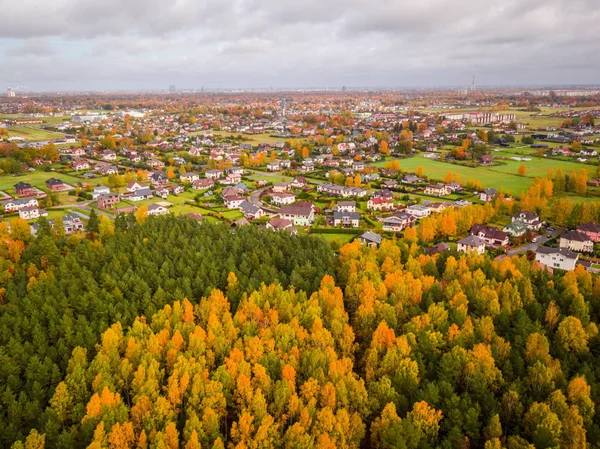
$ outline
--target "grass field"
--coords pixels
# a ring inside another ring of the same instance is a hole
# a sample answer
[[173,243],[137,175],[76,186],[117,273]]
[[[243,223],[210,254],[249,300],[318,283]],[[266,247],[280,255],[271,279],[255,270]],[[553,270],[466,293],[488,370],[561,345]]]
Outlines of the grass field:
[[12,193],[14,184],[20,181],[27,182],[33,186],[39,188],[45,187],[46,180],[55,177],[60,179],[66,183],[72,185],[83,180],[70,175],[53,172],[47,172],[38,170],[38,171],[16,175],[6,175],[0,176],[0,190],[8,191],[8,193]]
[[358,235],[352,234],[312,234],[310,235],[316,236],[325,240],[330,243],[336,241],[340,244],[344,244],[349,242],[357,236]]
[[44,130],[38,127],[32,126],[18,126],[7,128],[9,137],[20,137],[28,141],[41,141],[61,139],[64,138],[64,134],[62,133]]
[[273,137],[268,133],[250,135],[241,133],[234,133],[222,131],[215,131],[212,133],[216,136],[227,137],[235,137],[239,135],[242,135],[244,139],[241,143],[249,143],[253,145],[257,145],[260,143],[266,143],[270,145],[273,145],[278,142],[282,142],[294,139],[288,139]]
[[[479,180],[484,187],[491,188],[497,188],[504,187],[505,191],[510,191],[514,194],[520,193],[528,188],[534,177],[544,177],[551,167],[555,172],[559,167],[565,174],[574,171],[587,170],[591,178],[595,173],[595,167],[571,162],[565,162],[548,159],[536,158],[524,163],[527,169],[526,176],[519,176],[517,172],[521,162],[509,160],[503,165],[491,166],[467,167],[428,159],[419,155],[414,157],[400,160],[400,164],[402,172],[415,172],[419,167],[423,167],[424,175],[433,179],[442,180],[448,172],[457,173],[465,181],[469,179]],[[373,164],[380,167],[385,165],[384,160]]]

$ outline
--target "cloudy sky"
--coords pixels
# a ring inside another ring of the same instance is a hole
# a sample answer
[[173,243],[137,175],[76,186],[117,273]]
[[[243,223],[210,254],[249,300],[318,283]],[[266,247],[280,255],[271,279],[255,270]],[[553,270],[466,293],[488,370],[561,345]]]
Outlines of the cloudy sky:
[[316,87],[391,87],[468,85],[474,72],[480,85],[600,84],[600,9],[596,0],[170,0],[0,0],[0,88],[20,86],[23,91],[129,90],[166,89],[172,83],[179,88]]

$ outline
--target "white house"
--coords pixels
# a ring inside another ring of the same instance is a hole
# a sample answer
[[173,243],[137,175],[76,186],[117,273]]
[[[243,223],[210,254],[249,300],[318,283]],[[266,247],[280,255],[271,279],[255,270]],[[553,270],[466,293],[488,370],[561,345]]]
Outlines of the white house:
[[333,218],[333,226],[354,227],[359,227],[360,215],[358,212],[349,212],[335,211]]
[[570,231],[563,234],[560,239],[560,248],[564,248],[568,249],[572,251],[581,252],[592,252],[594,248],[594,243],[590,237],[585,233],[576,230],[574,231]]
[[420,219],[428,216],[431,215],[431,210],[428,206],[420,205],[412,205],[406,208],[406,213],[410,214]]
[[458,246],[457,250],[460,252],[467,252],[465,253],[475,252],[479,254],[483,254],[485,250],[485,240],[482,238],[475,235],[470,235],[458,241]]
[[536,252],[536,259],[539,263],[552,268],[555,268],[567,271],[571,271],[575,269],[578,260],[579,254],[566,248],[554,248],[539,246]]
[[157,216],[169,214],[169,210],[163,206],[158,204],[151,204],[148,208],[148,215]]
[[93,189],[92,198],[96,201],[98,197],[102,195],[108,194],[110,193],[110,189],[106,186],[102,185],[98,185]]
[[293,204],[295,202],[296,198],[297,197],[293,194],[289,193],[273,193],[271,194],[272,202],[275,204],[280,206]]
[[354,201],[339,201],[336,205],[335,210],[339,212],[355,212],[356,210],[356,202]]
[[24,207],[20,209],[19,210],[19,217],[22,219],[27,220],[36,219],[42,216],[47,216],[47,212],[44,210],[34,206],[29,206],[31,207]]
[[305,226],[309,226],[313,223],[315,219],[313,207],[309,204],[303,204],[301,205],[293,205],[285,206],[281,207],[280,212],[280,218],[286,219],[291,221],[295,225]]

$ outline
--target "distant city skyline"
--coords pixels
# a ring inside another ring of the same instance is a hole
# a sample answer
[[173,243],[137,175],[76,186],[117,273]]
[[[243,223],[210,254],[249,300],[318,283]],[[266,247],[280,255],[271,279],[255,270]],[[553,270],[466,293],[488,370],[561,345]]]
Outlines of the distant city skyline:
[[476,74],[477,86],[575,85],[600,83],[600,62],[595,44],[600,41],[600,11],[595,0],[506,0],[501,3],[477,0],[424,0],[417,2],[374,0],[370,2],[333,0],[278,1],[274,0],[181,0],[172,4],[153,0],[128,0],[125,5],[116,0],[99,3],[86,0],[65,0],[50,2],[0,0],[4,22],[0,30],[1,86],[27,85],[22,91],[43,92],[93,91],[146,91],[188,86],[203,86],[208,91],[214,89],[282,87],[299,88],[372,86],[376,88],[395,87],[471,87],[472,74]]

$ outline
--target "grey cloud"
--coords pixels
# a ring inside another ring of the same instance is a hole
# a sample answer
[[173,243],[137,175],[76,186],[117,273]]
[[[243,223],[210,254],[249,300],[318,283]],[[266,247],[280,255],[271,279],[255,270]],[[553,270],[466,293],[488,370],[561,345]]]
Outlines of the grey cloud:
[[[16,84],[21,77],[28,77],[28,84],[41,90],[68,85],[73,89],[127,89],[161,87],[173,83],[195,87],[202,85],[238,86],[351,84],[357,85],[446,84],[467,83],[472,72],[478,71],[480,82],[490,84],[521,82],[528,79],[531,84],[550,82],[579,83],[599,82],[593,73],[600,73],[600,63],[594,55],[596,43],[600,41],[600,11],[595,0],[421,0],[417,1],[397,0],[175,0],[171,2],[160,0],[54,0],[50,2],[35,0],[0,0],[4,21],[0,31],[0,56],[3,48],[6,56],[0,76],[0,84]],[[52,54],[51,62],[35,58]]]

